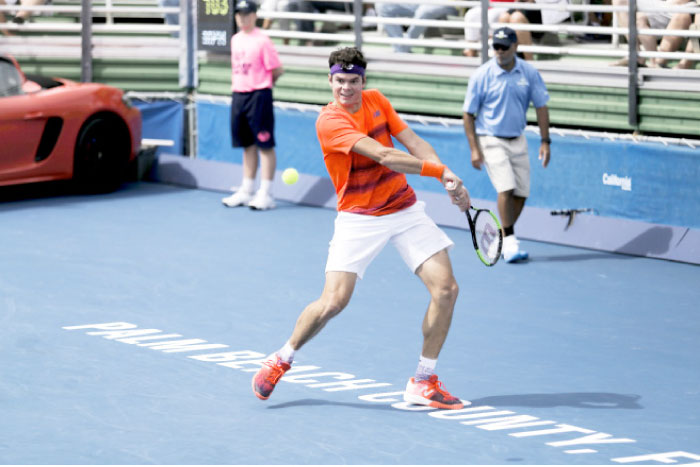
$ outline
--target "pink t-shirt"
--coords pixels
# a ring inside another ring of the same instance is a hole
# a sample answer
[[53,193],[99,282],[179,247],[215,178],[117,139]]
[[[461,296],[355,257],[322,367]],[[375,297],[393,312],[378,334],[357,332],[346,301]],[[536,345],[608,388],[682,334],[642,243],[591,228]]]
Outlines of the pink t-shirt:
[[249,92],[260,89],[273,88],[272,70],[281,66],[278,54],[270,38],[255,27],[249,34],[241,31],[234,35],[231,41],[232,87],[232,92]]

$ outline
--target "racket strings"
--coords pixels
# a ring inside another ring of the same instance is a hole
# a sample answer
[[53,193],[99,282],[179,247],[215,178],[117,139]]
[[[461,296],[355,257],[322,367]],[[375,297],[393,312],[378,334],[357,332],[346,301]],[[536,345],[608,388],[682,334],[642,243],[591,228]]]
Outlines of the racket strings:
[[475,233],[479,249],[484,257],[490,262],[493,263],[497,260],[500,253],[499,245],[500,241],[500,229],[499,227],[491,216],[485,213],[480,213],[476,216],[475,223]]

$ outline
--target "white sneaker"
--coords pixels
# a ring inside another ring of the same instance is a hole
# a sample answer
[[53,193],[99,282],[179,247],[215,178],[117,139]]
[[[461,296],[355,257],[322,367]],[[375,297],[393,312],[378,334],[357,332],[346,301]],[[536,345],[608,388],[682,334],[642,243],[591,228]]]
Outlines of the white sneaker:
[[274,200],[269,193],[259,190],[248,204],[251,209],[258,210],[265,210],[272,209],[276,207]]
[[505,237],[503,241],[502,252],[503,257],[506,262],[511,263],[527,260],[529,256],[527,252],[520,250],[519,246],[519,242],[515,235],[510,235]]
[[228,207],[235,207],[239,206],[248,205],[253,198],[253,194],[248,192],[242,191],[237,191],[237,192],[229,196],[221,199],[222,203]]

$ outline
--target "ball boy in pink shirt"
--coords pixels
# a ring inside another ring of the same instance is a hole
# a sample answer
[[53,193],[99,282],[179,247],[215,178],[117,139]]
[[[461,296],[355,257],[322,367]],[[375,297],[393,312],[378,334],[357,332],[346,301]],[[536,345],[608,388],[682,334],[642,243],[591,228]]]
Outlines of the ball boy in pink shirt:
[[[243,147],[243,179],[239,190],[229,196],[222,199],[223,204],[229,207],[248,205],[251,209],[263,210],[274,208],[275,204],[271,192],[271,184],[274,177],[276,166],[272,88],[275,82],[284,72],[277,53],[269,37],[262,32],[255,26],[257,17],[257,4],[252,0],[239,0],[236,5],[235,19],[239,30],[231,40],[232,86],[231,127],[233,147]],[[258,167],[258,153],[260,154],[261,182],[259,189],[255,192],[254,183]]]

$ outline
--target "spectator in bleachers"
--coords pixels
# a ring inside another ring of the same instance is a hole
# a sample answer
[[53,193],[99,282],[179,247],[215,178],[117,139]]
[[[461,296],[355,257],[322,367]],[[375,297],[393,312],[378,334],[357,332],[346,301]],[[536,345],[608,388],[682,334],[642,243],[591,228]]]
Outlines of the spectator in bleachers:
[[[11,36],[12,34],[11,32],[5,29],[0,29],[0,34],[7,36]],[[0,11],[0,23],[5,23],[6,21],[6,17],[2,11]],[[0,0],[0,5],[4,5],[6,4],[5,0]]]
[[[521,10],[510,10],[499,17],[499,22],[503,23],[520,24],[556,24],[568,19],[570,15],[567,11],[523,9]],[[539,40],[544,36],[544,32],[531,31],[525,30],[517,30],[518,44],[528,46],[533,44],[533,38]],[[569,0],[520,0],[520,1],[529,3],[552,4],[567,4]],[[533,53],[529,52],[522,52],[524,59],[529,60],[533,60]]]
[[[457,9],[451,6],[445,5],[425,5],[411,4],[389,3],[378,3],[375,7],[378,16],[391,18],[402,17],[408,17],[416,19],[444,19],[451,15],[457,15]],[[411,39],[418,39],[424,32],[427,26],[410,25],[405,33],[402,25],[396,24],[383,24],[383,27],[388,36],[397,38],[400,37]],[[401,53],[411,53],[411,47],[407,45],[398,44],[393,44],[393,51]]]
[[[490,8],[488,13],[489,23],[496,22],[500,23],[523,24],[558,24],[571,16],[565,11],[524,9],[510,8],[498,8]],[[543,37],[544,33],[521,30],[517,31],[519,45],[532,45],[532,38],[539,39]],[[479,22],[481,17],[481,7],[473,7],[466,12],[465,17],[465,22]],[[475,28],[465,27],[465,39],[470,42],[479,42],[481,33],[480,28]],[[504,2],[527,3],[542,3],[547,4],[568,3],[568,0],[499,0]],[[465,49],[463,54],[467,56],[478,56],[477,50],[472,49]],[[525,59],[530,60],[533,58],[533,54],[529,52],[523,52],[522,54]]]
[[[694,15],[687,13],[674,13],[666,29],[688,30],[693,25],[693,16],[697,24],[699,15]],[[657,50],[661,52],[674,52],[679,50],[683,44],[684,38],[680,36],[669,35],[663,37],[659,45]],[[667,68],[668,59],[664,58],[651,58],[648,63],[649,67],[662,68]],[[681,60],[676,68],[690,68],[690,60]],[[693,41],[689,40],[686,49],[687,52],[693,52]],[[692,6],[695,6],[694,1]]]
[[[586,21],[588,25],[597,27],[602,26],[610,26],[612,23],[612,14],[608,12],[597,12],[591,11],[587,13],[587,21]],[[594,4],[607,5],[612,5],[612,0],[594,0],[590,3]]]
[[[34,12],[30,10],[19,10],[12,20],[15,24],[22,24],[26,22]],[[25,6],[38,6],[46,4],[48,0],[19,0],[19,4]],[[18,3],[18,0],[0,0],[0,4],[6,4],[13,5]],[[5,22],[5,15],[0,11],[0,22]],[[3,34],[7,35],[11,35],[9,31],[3,30]]]
[[[488,24],[499,22],[499,17],[504,13],[508,12],[508,7],[489,7],[488,12]],[[465,40],[469,42],[480,42],[481,38],[481,28],[476,28],[465,25]],[[481,22],[481,7],[477,6],[467,10],[464,17],[465,19],[465,23]],[[475,49],[468,48],[463,50],[463,55],[470,57],[474,57],[478,56],[478,51]],[[495,2],[511,3],[516,0],[491,0]],[[489,30],[489,35],[491,35],[492,30]]]
[[[292,12],[309,13],[314,13],[313,7],[309,1],[293,0],[267,0],[261,4],[261,10],[268,11]],[[314,32],[314,22],[310,20],[295,20],[296,24],[296,30],[300,32]],[[286,31],[290,29],[291,19],[282,18],[277,20],[278,24],[278,29]],[[263,22],[262,29],[270,29],[273,20],[267,18]],[[284,37],[283,42],[285,45],[289,44],[289,39]],[[312,45],[313,41],[308,40],[305,45]]]
[[[674,18],[673,12],[650,12],[638,11],[636,21],[637,28],[652,29],[679,29],[679,18]],[[690,0],[637,0],[637,6],[638,10],[643,10],[646,8],[662,8],[669,5],[681,5],[686,3]],[[637,48],[647,51],[656,51],[658,38],[650,35],[639,35],[638,38]],[[625,28],[629,27],[629,16],[627,12],[623,11],[615,12],[618,18],[618,23],[620,27]],[[629,61],[627,57],[610,63],[611,66],[628,66]],[[664,47],[670,49],[676,41],[672,36],[662,38],[667,41]],[[628,5],[628,0],[613,0],[613,6]],[[638,66],[647,66],[647,62],[644,58],[638,57]],[[658,66],[654,60],[650,61],[650,66]],[[680,44],[675,46],[676,50]]]
[[[692,37],[688,39],[687,44],[685,51],[688,53],[693,53],[700,54],[700,39],[697,37]],[[694,60],[686,59],[681,59],[677,65],[673,68],[680,69],[689,69],[694,68]],[[693,15],[694,17],[693,23],[689,25],[689,29],[695,31],[700,31],[700,14],[697,13]]]
[[[604,12],[588,11],[584,18],[584,24],[593,27],[610,27],[612,24],[612,13]],[[610,42],[611,38],[611,35],[597,32],[595,33],[574,34],[574,39],[578,42],[603,41]],[[588,0],[589,4],[604,5],[612,5],[612,0]]]
[[[324,13],[334,9],[340,13],[352,13],[352,4],[311,0],[266,0],[261,6],[261,10],[270,11],[296,12],[305,13],[313,13],[317,12]],[[296,20],[296,30],[300,32],[315,32],[315,25],[313,20]],[[278,19],[278,26],[280,30],[290,30],[291,20],[287,19]],[[265,19],[262,25],[262,29],[270,29],[272,22],[270,19]],[[324,29],[336,27],[334,23],[325,22]],[[314,45],[312,40],[306,40],[305,45]],[[283,39],[284,44],[288,44],[290,39]]]

